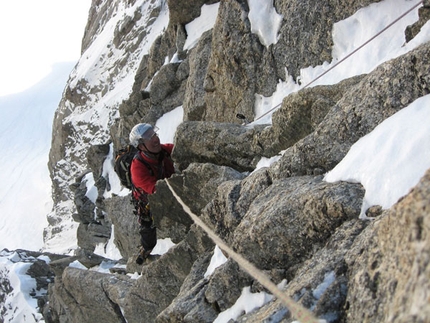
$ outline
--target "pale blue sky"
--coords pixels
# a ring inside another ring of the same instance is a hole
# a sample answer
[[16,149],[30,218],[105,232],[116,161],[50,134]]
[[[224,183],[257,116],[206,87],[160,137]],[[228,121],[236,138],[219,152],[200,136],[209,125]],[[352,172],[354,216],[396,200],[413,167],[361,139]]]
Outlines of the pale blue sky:
[[91,0],[22,0],[18,1],[0,0],[0,42],[1,46],[0,57],[0,96],[22,91],[38,82],[50,72],[52,64],[56,62],[63,62],[78,61],[80,54],[81,41],[88,16]]

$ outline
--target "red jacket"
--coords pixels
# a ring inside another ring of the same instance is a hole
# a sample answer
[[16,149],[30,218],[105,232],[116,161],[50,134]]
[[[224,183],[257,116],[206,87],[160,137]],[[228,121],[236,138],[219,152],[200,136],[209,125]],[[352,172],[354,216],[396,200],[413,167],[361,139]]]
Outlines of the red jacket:
[[158,179],[168,178],[175,172],[173,162],[170,157],[174,146],[173,144],[161,144],[162,150],[162,159],[160,160],[154,159],[147,156],[141,151],[139,153],[141,157],[151,168],[151,169],[136,157],[132,161],[130,170],[133,184],[136,189],[133,192],[134,197],[138,199],[142,194],[153,194],[155,191],[155,185]]

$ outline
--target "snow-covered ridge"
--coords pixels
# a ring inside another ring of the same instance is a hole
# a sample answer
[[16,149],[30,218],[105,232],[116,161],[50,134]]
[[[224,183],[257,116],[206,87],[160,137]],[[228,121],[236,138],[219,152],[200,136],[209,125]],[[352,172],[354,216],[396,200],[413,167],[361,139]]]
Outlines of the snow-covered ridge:
[[[135,2],[133,6],[127,7],[125,2],[120,2],[116,11],[105,25],[101,32],[82,55],[75,69],[71,74],[68,86],[72,89],[76,89],[78,93],[86,96],[87,100],[84,106],[68,107],[73,111],[64,122],[71,122],[78,130],[81,125],[85,127],[89,125],[99,128],[99,132],[91,136],[92,143],[104,143],[113,119],[118,118],[118,106],[121,102],[129,97],[137,69],[143,56],[147,54],[154,40],[161,34],[168,24],[168,8],[163,1],[152,2],[141,0]],[[145,31],[146,36],[142,42],[136,45],[132,43],[118,49],[114,44],[114,38],[116,33],[127,20],[137,16],[137,11],[141,15],[139,20],[135,22],[130,33],[135,35]],[[160,15],[155,19],[152,15],[153,10],[161,6]],[[79,132],[86,134],[86,130],[81,128]],[[135,51],[130,51],[131,47]]]
[[[119,117],[118,108],[122,101],[129,97],[137,70],[143,56],[147,55],[153,42],[166,29],[168,22],[168,8],[164,1],[151,1],[139,0],[129,7],[126,1],[119,1],[115,3],[115,12],[106,23],[83,54],[75,68],[71,73],[67,88],[77,96],[84,98],[84,104],[80,105],[69,100],[63,100],[57,112],[58,115],[64,114],[63,124],[72,129],[73,137],[68,138],[69,143],[64,146],[64,158],[57,162],[53,178],[59,188],[72,199],[69,187],[79,175],[86,171],[85,158],[89,145],[103,144],[110,140],[110,128],[115,120]],[[66,231],[76,231],[76,223],[70,222],[70,212],[76,212],[74,207],[68,210],[63,208],[58,205],[54,205],[54,210],[48,215],[60,223],[62,233],[56,236],[52,234],[52,229],[46,230],[45,251],[68,252],[76,245],[76,241],[71,241],[63,244],[63,235],[69,236]],[[125,46],[115,47],[114,42],[115,36],[123,24],[130,20],[135,20],[130,35],[146,34],[145,38],[137,44],[138,36]],[[153,16],[153,11],[159,11],[158,17]]]

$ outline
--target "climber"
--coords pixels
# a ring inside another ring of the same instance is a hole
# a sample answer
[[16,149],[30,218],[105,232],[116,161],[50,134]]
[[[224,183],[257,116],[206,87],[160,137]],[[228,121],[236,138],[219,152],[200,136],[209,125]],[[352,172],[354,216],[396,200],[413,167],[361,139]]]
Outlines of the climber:
[[161,144],[157,132],[158,129],[146,123],[141,123],[134,126],[129,135],[130,144],[139,149],[130,165],[131,180],[133,185],[132,194],[140,227],[139,231],[141,238],[141,248],[135,263],[141,264],[150,254],[157,242],[156,231],[148,202],[148,195],[155,193],[155,188],[156,182],[160,179],[169,178],[174,172],[174,167],[172,159],[170,158],[173,148],[173,144]]

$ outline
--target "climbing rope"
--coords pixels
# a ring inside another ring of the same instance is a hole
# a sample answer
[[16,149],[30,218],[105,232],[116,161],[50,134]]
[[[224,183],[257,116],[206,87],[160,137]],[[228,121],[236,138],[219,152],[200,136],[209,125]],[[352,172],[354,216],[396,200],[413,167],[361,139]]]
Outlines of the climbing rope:
[[[372,37],[354,50],[346,56],[324,72],[319,75],[311,81],[301,88],[301,90],[308,87],[322,77],[335,68],[347,59],[353,55],[368,44],[379,36],[391,27],[424,2],[424,0],[421,0],[411,8],[405,12],[392,22]],[[277,105],[254,120],[254,122],[262,118],[275,110],[281,106],[282,102]]]
[[[202,228],[218,247],[228,254],[230,258],[237,262],[246,272],[259,282],[285,305],[290,311],[293,317],[297,319],[302,323],[319,323],[320,321],[307,309],[293,300],[293,299],[284,293],[270,280],[268,276],[239,254],[233,250],[220,238],[196,215],[189,208],[176,193],[166,178],[167,185],[175,198],[185,211],[198,226]],[[330,68],[305,85],[302,89],[306,88],[343,62],[380,35],[425,1],[421,0],[415,5],[392,22],[371,38],[342,59]],[[255,122],[278,108],[283,103],[280,103],[253,121]]]
[[191,217],[195,224],[196,224],[203,229],[218,247],[224,251],[235,261],[250,275],[259,282],[280,300],[281,300],[290,311],[292,315],[302,323],[319,323],[319,320],[307,309],[296,302],[291,298],[280,290],[265,274],[242,256],[233,250],[220,238],[196,215],[189,208],[176,193],[166,178],[166,182],[173,195],[183,208],[186,213]]

